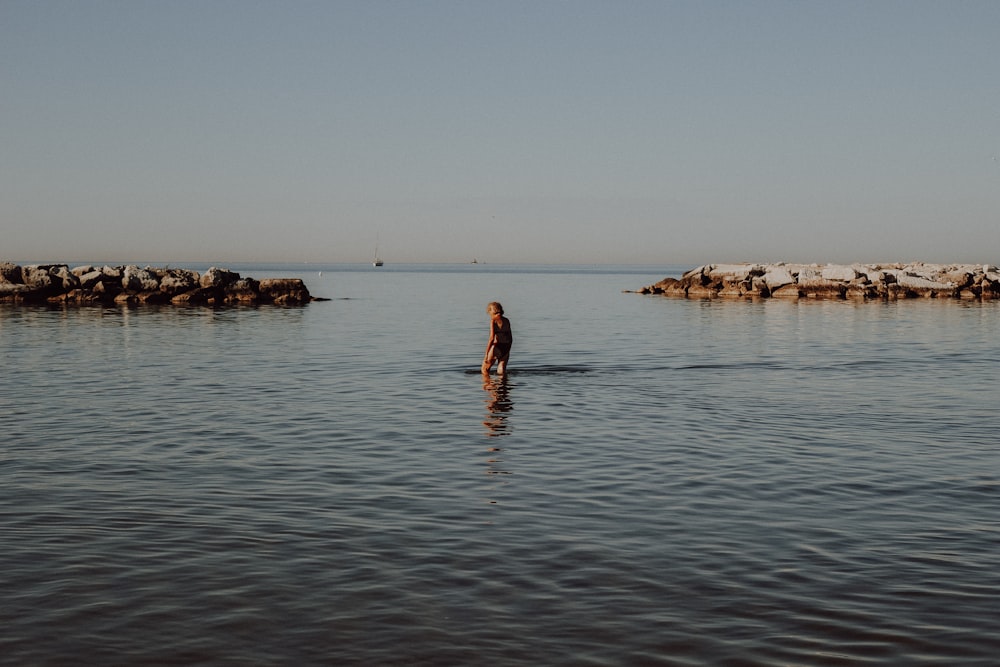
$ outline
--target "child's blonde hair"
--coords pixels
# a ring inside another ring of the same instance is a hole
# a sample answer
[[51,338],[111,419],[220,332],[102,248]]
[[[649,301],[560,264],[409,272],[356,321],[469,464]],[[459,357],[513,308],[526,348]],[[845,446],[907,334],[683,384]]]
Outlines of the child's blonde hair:
[[503,316],[504,312],[502,305],[498,302],[490,302],[487,307],[487,312],[495,312]]

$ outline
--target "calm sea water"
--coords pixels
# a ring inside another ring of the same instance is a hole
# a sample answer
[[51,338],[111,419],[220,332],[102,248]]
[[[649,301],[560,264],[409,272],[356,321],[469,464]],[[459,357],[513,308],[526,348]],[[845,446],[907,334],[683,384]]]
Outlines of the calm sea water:
[[[689,301],[621,293],[678,273],[663,267],[390,266],[236,267],[252,277],[303,276],[314,295],[333,298],[301,308],[0,308],[0,538],[0,663],[12,665],[136,664],[190,665],[995,665],[1000,654],[1000,449],[997,418],[1000,304],[926,300],[891,303]],[[486,302],[503,301],[516,335],[509,379],[484,381],[477,371],[488,332]]]

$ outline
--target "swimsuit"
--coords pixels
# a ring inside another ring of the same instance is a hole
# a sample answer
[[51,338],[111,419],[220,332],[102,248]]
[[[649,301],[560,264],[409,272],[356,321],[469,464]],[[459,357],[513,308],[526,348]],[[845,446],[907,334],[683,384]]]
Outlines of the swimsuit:
[[509,325],[504,328],[500,328],[495,320],[492,325],[494,341],[492,348],[494,358],[500,360],[506,359],[509,355],[512,344],[512,335]]

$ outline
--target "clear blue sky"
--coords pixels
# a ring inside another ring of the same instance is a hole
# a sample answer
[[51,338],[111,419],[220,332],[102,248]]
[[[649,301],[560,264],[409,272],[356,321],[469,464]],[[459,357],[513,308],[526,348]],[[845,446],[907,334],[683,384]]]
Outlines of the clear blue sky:
[[738,261],[865,262],[869,261],[1000,262],[1000,3],[995,0],[783,2],[561,1],[438,1],[0,0],[0,261],[369,261],[378,234],[386,262],[428,261],[704,263]]

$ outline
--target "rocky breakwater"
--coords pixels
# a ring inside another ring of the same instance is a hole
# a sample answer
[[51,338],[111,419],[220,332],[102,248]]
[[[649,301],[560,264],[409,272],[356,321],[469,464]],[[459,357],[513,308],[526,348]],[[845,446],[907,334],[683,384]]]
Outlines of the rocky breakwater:
[[934,264],[914,263],[833,265],[776,263],[772,264],[709,264],[687,271],[680,279],[668,278],[637,290],[639,293],[692,298],[772,298],[873,299],[940,298],[987,299],[1000,298],[1000,272],[995,265]]
[[0,266],[0,302],[22,304],[55,303],[112,305],[165,304],[218,306],[267,304],[300,305],[314,300],[302,280],[290,278],[256,280],[225,269],[212,267],[203,273],[182,269],[129,266],[109,267],[80,266],[72,268],[64,264],[34,265],[21,266],[3,262]]

